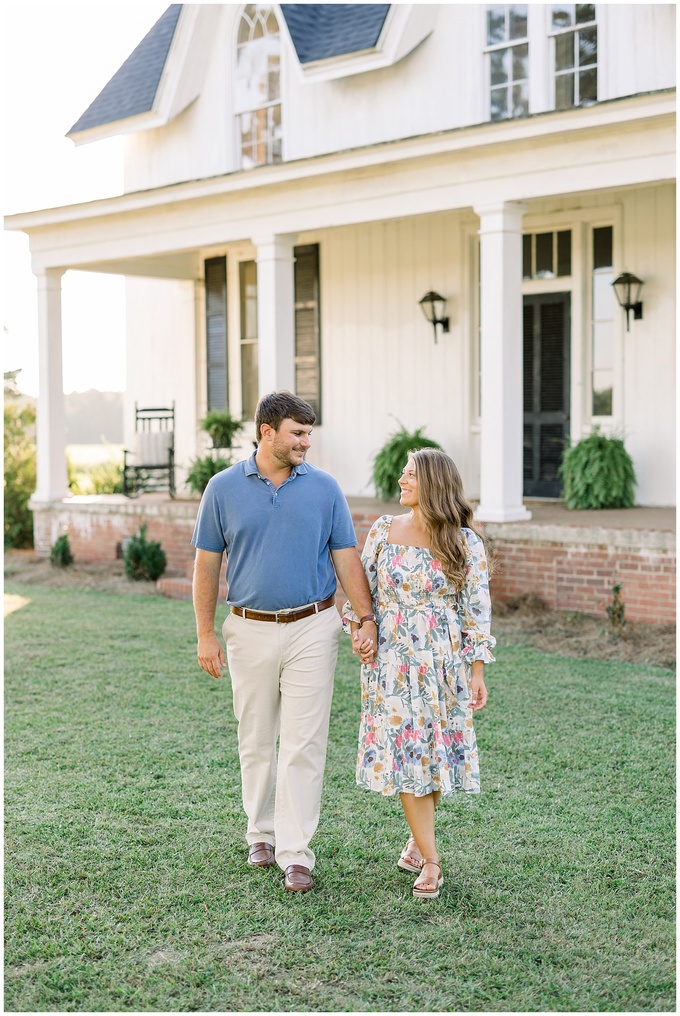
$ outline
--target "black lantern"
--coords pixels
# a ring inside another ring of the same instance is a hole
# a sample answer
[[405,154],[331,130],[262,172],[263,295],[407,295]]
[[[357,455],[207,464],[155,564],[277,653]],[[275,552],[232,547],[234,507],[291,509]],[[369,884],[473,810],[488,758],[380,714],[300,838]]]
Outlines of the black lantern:
[[419,302],[419,303],[427,320],[433,325],[435,344],[437,341],[437,326],[441,325],[443,333],[449,333],[449,317],[445,315],[446,307],[446,299],[434,291],[428,291]]
[[612,284],[615,289],[616,296],[619,304],[626,312],[626,317],[627,331],[629,331],[629,315],[631,310],[633,311],[634,319],[638,320],[642,319],[642,302],[640,302],[640,295],[643,284],[641,280],[631,273],[624,271]]

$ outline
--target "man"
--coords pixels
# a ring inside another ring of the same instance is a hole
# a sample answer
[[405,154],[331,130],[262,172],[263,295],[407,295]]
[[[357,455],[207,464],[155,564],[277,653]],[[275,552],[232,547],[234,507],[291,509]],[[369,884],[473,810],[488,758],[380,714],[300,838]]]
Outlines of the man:
[[214,626],[222,554],[226,551],[229,613],[223,627],[238,730],[243,802],[247,818],[248,863],[262,868],[278,864],[284,871],[287,891],[312,890],[315,855],[308,845],[318,825],[333,683],[341,624],[335,605],[336,575],[362,624],[352,646],[364,655],[378,644],[369,588],[357,551],[351,515],[338,483],[328,474],[304,462],[315,417],[312,406],[285,390],[262,396],[255,413],[257,449],[251,457],[212,477],[203,495],[192,540],[196,548],[193,591],[200,667],[218,679],[226,660]]

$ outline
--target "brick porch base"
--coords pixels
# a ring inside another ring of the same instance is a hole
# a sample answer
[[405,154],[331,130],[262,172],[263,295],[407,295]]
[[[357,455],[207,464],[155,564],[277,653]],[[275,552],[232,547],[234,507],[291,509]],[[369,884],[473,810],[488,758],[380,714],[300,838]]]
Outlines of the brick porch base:
[[[530,522],[488,523],[484,527],[496,564],[491,582],[492,598],[502,601],[529,593],[538,594],[551,609],[577,611],[596,616],[606,616],[606,607],[612,600],[612,586],[620,584],[628,620],[675,624],[675,571],[676,563],[674,513],[669,509],[636,508],[617,512],[568,512],[560,505],[530,504],[534,516]],[[55,504],[34,506],[35,553],[46,557],[58,535],[67,531],[74,556],[85,561],[107,561],[121,555],[124,543],[146,521],[148,538],[160,541],[167,556],[167,572],[157,585],[167,595],[188,599],[191,595],[191,572],[194,552],[190,542],[198,504],[197,500],[169,500],[165,495],[146,495],[133,500],[117,495],[70,498]],[[373,521],[382,514],[399,510],[398,505],[349,498],[360,547]]]

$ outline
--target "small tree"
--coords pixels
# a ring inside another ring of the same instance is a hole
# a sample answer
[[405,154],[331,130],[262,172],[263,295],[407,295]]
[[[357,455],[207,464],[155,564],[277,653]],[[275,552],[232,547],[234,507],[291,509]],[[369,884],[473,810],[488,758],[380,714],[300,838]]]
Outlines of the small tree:
[[634,487],[637,482],[632,461],[620,438],[608,437],[601,433],[599,427],[595,427],[590,435],[564,451],[559,471],[564,483],[564,498],[567,509],[588,509],[627,508],[634,506]]
[[154,581],[162,575],[166,567],[166,556],[159,542],[146,540],[146,524],[142,524],[138,533],[132,536],[125,550],[124,561],[126,575],[133,580],[139,580]]
[[65,568],[74,563],[74,557],[71,550],[68,534],[63,532],[57,539],[51,548],[50,557],[50,561],[53,567]]
[[442,450],[441,446],[435,441],[423,436],[421,427],[410,433],[400,424],[400,429],[391,436],[375,457],[372,476],[374,485],[379,497],[386,501],[392,500],[398,496],[399,490],[398,480],[405,465],[410,451],[428,447]]
[[34,434],[36,413],[34,405],[12,401],[5,403],[4,410],[4,547],[33,547],[33,525],[32,514],[28,506],[29,499],[36,487],[36,452]]

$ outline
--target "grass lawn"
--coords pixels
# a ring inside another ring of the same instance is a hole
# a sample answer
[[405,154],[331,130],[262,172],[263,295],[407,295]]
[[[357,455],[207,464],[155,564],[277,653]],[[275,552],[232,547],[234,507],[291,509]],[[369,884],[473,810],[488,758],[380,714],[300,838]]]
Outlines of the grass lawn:
[[337,676],[321,824],[315,838],[317,891],[286,895],[280,871],[247,868],[235,730],[228,679],[216,683],[196,667],[191,605],[157,598],[10,585],[8,591],[32,600],[6,619],[5,1002],[6,1011],[670,1011],[674,1009],[674,685],[672,672],[650,667],[579,660],[502,646],[488,676],[490,703],[476,721],[482,768],[482,795],[442,802],[437,823],[446,883],[438,902],[411,898],[411,877],[395,866],[406,836],[399,803],[354,788],[359,699],[357,668],[345,639]]

